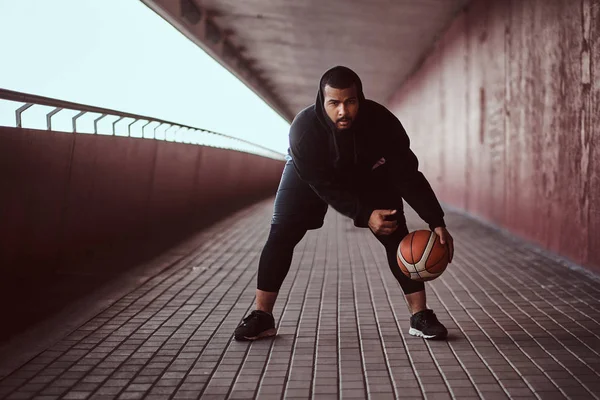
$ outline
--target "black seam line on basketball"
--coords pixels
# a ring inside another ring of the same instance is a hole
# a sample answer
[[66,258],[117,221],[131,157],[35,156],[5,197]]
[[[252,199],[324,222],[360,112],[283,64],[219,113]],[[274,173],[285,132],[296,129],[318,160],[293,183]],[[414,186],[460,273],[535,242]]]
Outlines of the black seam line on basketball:
[[432,273],[434,272],[430,272],[429,269],[432,269],[439,264],[439,263],[444,261],[444,257],[446,254],[446,252],[443,253],[443,254],[437,262],[432,265],[428,267],[426,263],[425,270],[428,272]]
[[[439,239],[439,238],[435,232],[433,232],[431,233],[436,235],[433,246],[432,247],[432,251],[436,243],[436,241],[439,241],[441,246],[441,242]],[[445,250],[436,262],[432,264],[434,265],[440,262],[443,258],[446,252]],[[425,263],[425,270],[427,270],[427,262],[429,261],[429,257],[430,257],[432,252],[431,250],[428,255],[427,259]]]
[[[436,266],[443,261],[444,261],[442,258],[441,260],[429,267],[426,266],[425,269],[427,272],[432,273],[436,273],[438,272],[431,272],[430,269],[432,269]],[[441,272],[439,273],[440,275],[441,273]]]
[[[418,271],[415,261],[413,251],[413,244],[414,236],[416,235],[416,231],[412,233],[411,238],[410,246],[411,256],[413,268],[419,278],[419,279],[423,279],[423,277],[421,277]],[[408,278],[411,278],[412,276],[412,271],[411,273],[411,277]]]
[[[281,395],[281,400],[284,399],[287,391],[289,382],[290,372],[292,368],[292,362],[296,351],[296,347],[300,322],[302,315],[303,310],[306,303],[307,294],[310,281],[313,275],[314,269],[314,262],[317,252],[313,252],[313,256],[310,269],[309,276],[307,280],[301,307],[296,325],[292,346],[288,363],[288,367],[284,381],[283,389]],[[290,287],[290,294],[291,296],[294,287]],[[285,311],[281,313],[283,315]]]
[[[258,384],[254,392],[253,398],[258,398],[258,394],[262,386],[267,368],[271,359],[272,355],[272,351],[275,343],[275,339],[273,338],[270,343],[268,355],[263,366]],[[296,268],[296,272],[293,276],[292,282],[290,286],[290,290],[286,296],[284,305],[282,309],[283,311],[280,313],[278,322],[275,328],[276,330],[280,322],[286,308],[289,302],[291,294],[291,290],[294,286],[296,281],[299,274],[300,268]],[[302,251],[302,255],[298,259],[297,264],[299,266],[304,258],[304,250],[307,245],[307,240],[304,240]],[[240,375],[236,375],[236,382],[238,377]],[[289,278],[289,272],[288,274],[288,280]],[[245,360],[247,357],[246,353]]]

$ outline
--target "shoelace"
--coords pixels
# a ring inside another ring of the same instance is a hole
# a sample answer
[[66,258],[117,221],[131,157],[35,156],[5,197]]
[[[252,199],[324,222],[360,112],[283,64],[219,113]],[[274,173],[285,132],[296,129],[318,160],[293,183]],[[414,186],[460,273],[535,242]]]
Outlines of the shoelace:
[[420,319],[424,326],[429,326],[434,325],[439,323],[436,316],[433,312],[429,312],[431,313],[424,313]]
[[243,321],[245,326],[250,320],[254,319],[258,319],[260,318],[260,314],[258,312],[254,311],[252,311]]

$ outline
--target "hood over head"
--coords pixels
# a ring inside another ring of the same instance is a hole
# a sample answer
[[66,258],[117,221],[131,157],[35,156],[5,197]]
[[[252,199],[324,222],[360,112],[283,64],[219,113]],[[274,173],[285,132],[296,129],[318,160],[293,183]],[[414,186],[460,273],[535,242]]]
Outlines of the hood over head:
[[[354,71],[347,67],[341,66],[337,66],[330,69],[324,73],[319,82],[318,92],[315,104],[315,109],[317,117],[320,123],[328,128],[328,131],[332,134],[335,151],[335,163],[339,164],[342,158],[346,158],[347,154],[341,150],[339,144],[340,140],[348,140],[352,136],[353,158],[355,164],[357,161],[357,153],[355,135],[360,130],[361,108],[364,112],[365,98],[363,91],[362,83],[358,75]],[[346,76],[351,81],[350,85],[343,85],[346,87],[337,87],[334,79],[332,87],[340,89],[352,86],[353,83],[356,87],[359,105],[359,111],[350,128],[341,132],[337,130],[334,122],[329,117],[326,112],[324,104],[324,98],[323,88],[327,82],[331,80],[332,75],[337,75],[341,73]]]

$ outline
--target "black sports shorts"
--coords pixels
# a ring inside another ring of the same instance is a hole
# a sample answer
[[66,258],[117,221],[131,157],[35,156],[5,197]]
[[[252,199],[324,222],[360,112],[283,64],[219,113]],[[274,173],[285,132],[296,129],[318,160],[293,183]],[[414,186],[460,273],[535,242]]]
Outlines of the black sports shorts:
[[300,225],[307,229],[317,229],[323,226],[325,216],[328,208],[328,204],[318,196],[306,182],[302,181],[295,169],[290,156],[288,155],[276,195],[272,220],[272,224],[287,224]]
[[[286,162],[275,198],[272,224],[288,224],[298,225],[308,229],[317,229],[323,226],[325,216],[328,209],[328,204],[318,196],[308,184],[301,180],[294,167],[291,157],[287,154]],[[396,218],[400,224],[405,224],[402,198],[400,194],[394,192],[393,187],[385,176],[376,171],[372,175],[372,180],[365,189],[362,197],[377,209],[397,209]],[[385,170],[381,167],[381,173]]]

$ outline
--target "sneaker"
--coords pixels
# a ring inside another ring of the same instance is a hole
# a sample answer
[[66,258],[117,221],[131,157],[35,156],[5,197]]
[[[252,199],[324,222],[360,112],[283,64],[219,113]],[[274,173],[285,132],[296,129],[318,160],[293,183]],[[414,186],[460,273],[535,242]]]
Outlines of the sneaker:
[[427,339],[445,339],[447,336],[447,329],[438,320],[433,310],[426,309],[411,316],[409,334],[415,336]]
[[242,322],[236,329],[234,333],[235,340],[257,340],[257,339],[275,336],[277,332],[272,314],[258,310],[253,310],[248,316],[244,318]]

